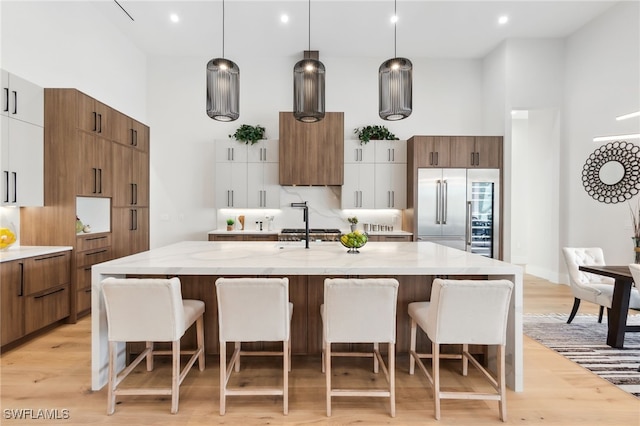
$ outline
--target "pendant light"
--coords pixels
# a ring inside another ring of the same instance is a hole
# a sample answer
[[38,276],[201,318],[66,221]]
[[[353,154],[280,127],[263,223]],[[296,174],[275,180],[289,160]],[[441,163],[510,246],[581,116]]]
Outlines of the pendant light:
[[224,58],[224,20],[225,15],[224,0],[222,2],[222,57],[210,60],[207,65],[207,115],[214,120],[227,122],[236,120],[239,116],[239,67],[234,62]]
[[397,45],[396,36],[397,21],[396,6],[396,0],[394,0],[394,58],[389,59],[382,63],[379,69],[379,115],[382,119],[392,121],[400,120],[408,117],[412,112],[412,64],[409,59],[397,57],[396,50]]
[[309,34],[308,38],[309,42],[309,50],[304,52],[304,59],[296,63],[294,67],[294,88],[293,113],[296,120],[304,122],[316,122],[322,120],[325,114],[325,67],[319,60],[318,51],[310,51],[310,25],[311,21],[310,4],[309,0]]

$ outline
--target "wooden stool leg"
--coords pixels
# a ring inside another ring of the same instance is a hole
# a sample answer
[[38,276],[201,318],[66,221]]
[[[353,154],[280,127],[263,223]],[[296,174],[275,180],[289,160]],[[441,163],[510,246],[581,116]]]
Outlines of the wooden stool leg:
[[204,372],[205,366],[205,361],[204,338],[204,333],[203,316],[201,316],[196,320],[197,344],[197,350],[201,351],[198,357],[198,362],[199,370]]
[[180,372],[180,340],[172,341],[172,375],[171,398],[172,401],[171,406],[171,413],[176,414],[178,410],[179,398]]
[[[240,370],[240,363],[241,357],[239,354],[235,362],[235,372],[239,372]],[[241,350],[241,342],[235,342],[235,349],[239,351]]]
[[331,343],[325,343],[325,365],[326,387],[326,400],[327,416],[331,416]]
[[373,357],[374,364],[373,369],[374,373],[378,373],[379,371],[379,361],[377,355],[376,357],[376,353],[379,353],[379,343],[375,342],[377,343],[373,343],[374,352]]
[[413,318],[411,320],[410,349],[409,360],[410,363],[409,368],[409,374],[413,376],[415,369],[415,360],[412,354],[416,350],[417,328],[417,324]]
[[288,374],[290,366],[290,341],[284,341],[283,344],[283,398],[284,414],[287,415],[288,413]]
[[219,354],[220,360],[220,415],[224,415],[226,410],[226,368],[226,342],[220,342]]
[[116,342],[109,342],[109,357],[108,376],[109,374],[108,383],[108,399],[107,414],[112,415],[115,410],[115,398],[116,374],[116,353],[117,351]]
[[146,365],[147,371],[152,371],[154,367],[154,358],[153,354],[154,346],[154,342],[151,342],[147,341],[146,344],[146,348],[150,350],[147,356],[146,357]]
[[389,367],[388,369],[389,373],[390,400],[390,407],[391,417],[395,417],[396,413],[395,394],[395,344],[389,343],[388,351]]
[[468,344],[463,344],[462,349],[462,374],[463,376],[467,376],[468,372],[468,365],[469,361],[467,356],[465,354],[466,352],[467,354],[469,349]]
[[439,353],[440,349],[439,344],[432,343],[432,355],[433,377],[434,404],[434,415],[436,420],[440,420],[440,358]]

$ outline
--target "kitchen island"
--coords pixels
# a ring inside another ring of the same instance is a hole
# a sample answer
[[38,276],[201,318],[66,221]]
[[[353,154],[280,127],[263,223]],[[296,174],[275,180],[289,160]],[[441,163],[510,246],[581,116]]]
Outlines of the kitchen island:
[[[359,254],[351,254],[339,243],[332,242],[312,243],[309,249],[304,249],[304,242],[223,242],[185,241],[92,266],[92,390],[98,390],[106,384],[108,365],[107,323],[101,291],[101,282],[105,277],[148,276],[176,276],[181,279],[183,298],[197,298],[205,301],[205,341],[207,353],[217,353],[217,312],[214,283],[216,278],[222,276],[287,276],[290,281],[290,299],[294,305],[291,334],[292,350],[294,354],[319,354],[321,349],[321,324],[319,309],[323,296],[323,282],[325,277],[393,277],[399,280],[397,327],[397,352],[408,352],[409,332],[407,306],[409,302],[429,299],[432,279],[438,277],[481,279],[507,279],[515,283],[508,320],[506,357],[507,361],[506,373],[508,386],[516,391],[523,391],[522,316],[522,270],[518,266],[428,242],[371,242],[361,248]],[[124,366],[125,349],[123,344],[118,358],[120,367]],[[428,346],[425,338],[418,342],[423,348]],[[488,355],[490,365],[493,358],[491,351]]]

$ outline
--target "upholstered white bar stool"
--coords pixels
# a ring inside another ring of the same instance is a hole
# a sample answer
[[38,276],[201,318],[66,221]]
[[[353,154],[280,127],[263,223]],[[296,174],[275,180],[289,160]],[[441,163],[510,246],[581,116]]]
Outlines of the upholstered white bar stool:
[[[320,307],[323,324],[323,368],[326,378],[326,402],[327,416],[331,416],[332,396],[355,396],[388,397],[390,401],[390,415],[395,418],[395,353],[396,331],[396,311],[398,284],[396,279],[379,278],[373,279],[325,279],[324,284],[324,304]],[[348,356],[373,357],[375,374],[381,366],[388,384],[388,389],[340,389],[332,388],[332,356]],[[373,352],[332,352],[331,347],[332,343],[373,343]],[[388,369],[385,364],[379,349],[379,343],[388,343]]]
[[[200,371],[205,369],[203,316],[205,309],[204,301],[197,300],[182,300],[181,285],[179,278],[163,279],[124,279],[108,278],[102,281],[102,287],[108,326],[109,356],[108,403],[107,414],[114,414],[116,395],[171,395],[171,413],[178,413],[179,387],[197,359]],[[153,370],[153,355],[172,355],[172,376],[170,388],[119,388],[120,384],[142,360],[146,359],[147,371]],[[118,374],[116,370],[117,342],[146,342],[146,349],[137,356],[135,360]],[[180,341],[186,330],[195,323],[196,327],[197,348],[193,350],[181,350]],[[172,342],[172,350],[154,350],[154,342]],[[180,371],[180,354],[191,355],[185,367]]]
[[[432,286],[430,302],[415,302],[409,304],[408,311],[411,321],[410,354],[410,374],[414,373],[415,361],[426,376],[434,389],[435,419],[440,419],[440,399],[468,399],[497,400],[499,404],[500,419],[506,421],[505,350],[507,320],[513,284],[507,280],[450,280],[434,279]],[[469,361],[490,381],[496,393],[473,392],[445,392],[441,390],[440,375],[441,344],[462,344],[462,355],[453,356],[462,359],[462,374],[466,377]],[[481,365],[468,351],[468,344],[497,345],[496,378]],[[417,325],[425,332],[432,343],[432,354],[420,354],[416,352]],[[432,377],[422,362],[422,358],[432,358]]]
[[[220,351],[220,416],[226,413],[226,397],[234,395],[283,395],[283,413],[288,415],[288,373],[291,369],[290,324],[293,312],[293,305],[289,301],[289,282],[287,278],[218,278],[216,282]],[[234,368],[237,373],[240,369],[240,356],[257,356],[262,355],[283,357],[283,384],[281,388],[271,387],[249,388],[245,386],[232,388],[227,385]],[[283,342],[283,351],[242,351],[241,342]],[[226,351],[227,342],[234,342],[235,348],[228,365]]]

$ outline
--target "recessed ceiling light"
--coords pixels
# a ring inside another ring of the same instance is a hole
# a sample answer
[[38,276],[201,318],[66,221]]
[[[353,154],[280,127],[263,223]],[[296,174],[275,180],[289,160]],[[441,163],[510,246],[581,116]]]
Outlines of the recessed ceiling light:
[[498,22],[500,25],[504,25],[505,24],[509,21],[509,17],[507,15],[503,15],[498,18]]
[[396,23],[398,20],[398,16],[396,15],[394,15],[390,18],[391,22],[392,23]]
[[180,19],[178,15],[174,13],[173,12],[170,16],[170,20],[175,23],[179,22]]
[[280,18],[280,19],[282,23],[286,23],[290,20],[289,19],[288,15],[284,14],[282,14]]

